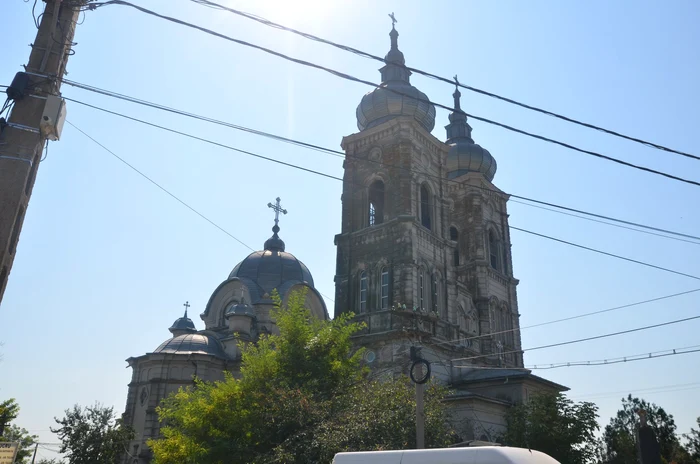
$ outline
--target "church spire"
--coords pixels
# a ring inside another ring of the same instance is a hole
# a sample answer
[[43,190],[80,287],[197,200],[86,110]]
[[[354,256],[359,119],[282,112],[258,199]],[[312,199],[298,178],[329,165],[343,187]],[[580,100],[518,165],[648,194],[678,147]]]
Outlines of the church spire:
[[390,51],[387,54],[384,59],[386,65],[380,69],[383,84],[392,81],[397,81],[409,83],[409,77],[411,73],[405,66],[405,61],[403,53],[398,49],[398,40],[399,32],[395,29],[396,19],[394,13],[388,14],[392,21],[392,29],[389,34],[391,43]]
[[459,83],[457,75],[454,76],[455,84],[455,90],[453,94],[455,112],[454,110],[449,116],[450,123],[445,127],[447,132],[447,143],[449,144],[457,141],[461,139],[473,144],[474,142],[471,136],[472,128],[468,123],[466,113],[461,108],[461,101],[460,103],[461,93],[459,90]]

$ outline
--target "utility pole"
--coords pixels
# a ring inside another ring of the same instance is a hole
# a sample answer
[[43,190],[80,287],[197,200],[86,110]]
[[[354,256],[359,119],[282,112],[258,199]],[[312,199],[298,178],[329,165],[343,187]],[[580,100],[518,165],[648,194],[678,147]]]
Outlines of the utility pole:
[[38,449],[38,443],[36,443],[35,448],[32,459],[31,464],[35,464],[36,457]]
[[410,359],[412,362],[409,373],[411,380],[415,383],[416,391],[416,449],[421,449],[425,448],[425,425],[424,402],[424,395],[425,383],[429,381],[431,373],[430,363],[420,355],[421,347],[410,347]]
[[[62,122],[46,117],[46,111],[50,104],[63,104],[61,100],[51,96],[60,95],[61,82],[71,50],[76,25],[81,7],[85,6],[86,0],[43,0],[46,4],[24,73],[18,73],[8,91],[8,96],[15,101],[8,121],[0,120],[0,303],[4,294],[16,252],[17,244],[39,165],[43,147],[48,138],[57,140]],[[59,123],[58,131],[51,131],[50,127]],[[55,114],[61,113],[59,107]],[[42,76],[51,76],[50,80]]]

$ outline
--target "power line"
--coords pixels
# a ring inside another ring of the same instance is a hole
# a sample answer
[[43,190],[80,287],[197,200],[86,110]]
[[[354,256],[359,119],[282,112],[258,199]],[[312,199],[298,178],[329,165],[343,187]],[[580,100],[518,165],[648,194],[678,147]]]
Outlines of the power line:
[[543,322],[521,327],[479,335],[448,341],[436,343],[438,345],[446,345],[486,338],[497,335],[519,332],[524,330],[583,318],[610,312],[659,301],[689,294],[700,292],[700,288],[685,291],[644,300],[636,302],[604,309],[553,320]]
[[572,396],[571,398],[603,398],[612,395],[616,396],[620,394],[630,393],[649,392],[657,393],[663,391],[674,391],[680,388],[686,389],[687,388],[700,386],[700,382],[693,382],[691,383],[667,385],[637,389],[633,389],[613,391],[605,392],[591,393]]
[[509,228],[558,242],[597,253],[631,262],[645,266],[688,277],[693,279],[700,280],[700,277],[659,266],[644,262],[607,252],[578,244],[557,238],[523,229],[510,225]]
[[659,237],[675,240],[696,245],[700,245],[700,242],[662,234],[644,230],[637,229],[624,225],[607,222],[589,217],[582,216],[538,205],[527,203],[523,201],[515,200],[511,199],[510,202],[519,204],[552,212],[577,218],[610,226],[624,229]]
[[[95,143],[113,156],[138,174],[167,194],[187,208],[240,244],[252,251],[257,251],[251,247],[197,210],[180,198],[134,166],[92,137],[69,121],[65,121],[86,137]],[[333,303],[335,301],[319,291],[320,294]]]
[[[399,63],[392,63],[406,70],[450,84],[455,85],[470,91],[491,97],[512,104],[578,125],[599,131],[653,148],[695,159],[700,160],[698,156],[624,134],[546,110],[467,85],[462,84],[456,79],[450,79]],[[339,44],[335,42],[273,22],[262,17],[231,8],[208,0],[190,0],[203,6],[226,11],[253,20],[270,27],[290,32],[311,40],[329,45],[342,50],[350,52],[363,57],[386,63],[385,59],[379,56],[345,45]]]
[[124,159],[105,146],[69,121],[67,119],[66,122],[96,144],[102,148],[142,177],[154,185],[187,208],[224,233],[235,240],[240,244],[252,251],[257,251],[230,233],[213,221],[201,213],[157,182]]
[[[351,75],[304,60],[294,58],[271,49],[225,35],[203,27],[170,16],[166,16],[122,0],[110,0],[105,2],[90,4],[95,8],[110,5],[121,5],[131,7],[143,13],[184,26],[245,46],[250,47],[292,62],[324,71],[341,78],[360,83],[376,88],[381,87],[381,85],[355,77]],[[582,153],[632,168],[661,176],[700,187],[700,182],[684,178],[625,161],[593,151],[583,149],[576,146],[517,128],[492,120],[467,113],[449,106],[433,102],[427,99],[417,97],[390,87],[382,87],[386,90],[412,99],[430,104],[454,112],[461,112],[473,119],[497,126],[520,134],[551,143]]]
[[[257,158],[272,162],[303,171],[342,182],[342,178],[290,163],[285,162],[244,150],[210,140],[143,120],[102,108],[73,99],[65,97],[66,100],[70,101],[95,109],[163,130],[197,140],[244,154]],[[576,244],[542,234],[510,226],[511,228],[536,235],[573,246],[631,262],[699,280],[699,277],[662,267],[614,254]]]
[[648,353],[644,353],[628,356],[609,359],[599,360],[583,361],[569,362],[529,366],[528,369],[535,370],[546,370],[567,367],[597,366],[633,362],[671,356],[700,352],[700,347],[692,346],[694,347],[680,348]]
[[[149,107],[227,127],[299,146],[308,148],[338,157],[346,157],[344,152],[321,146],[234,124],[162,105],[111,91],[65,79],[60,79],[62,83],[88,91]],[[547,210],[575,217],[580,217],[563,211],[552,210],[538,205],[544,205],[619,223],[635,227],[623,227],[626,229],[643,233],[648,233],[634,228],[637,227],[680,237],[690,238],[700,241],[700,237],[633,222],[576,209],[556,204],[501,191],[491,188],[480,186],[472,186],[472,187],[491,192],[502,193],[510,197],[539,204],[535,205],[523,202],[513,201],[528,206]],[[418,172],[414,169],[369,159],[365,161],[387,167],[399,169],[411,172]],[[449,183],[459,184],[459,182],[451,179],[446,179],[426,172],[425,176]],[[53,77],[34,73],[28,73],[36,76],[48,79]],[[676,238],[660,234],[650,234],[677,240]],[[614,225],[601,221],[595,221],[603,224]],[[700,244],[687,240],[681,240],[689,243]]]
[[[698,319],[700,319],[700,315],[656,324],[611,333],[588,337],[551,344],[545,345],[519,350],[515,350],[504,352],[499,354],[503,355],[510,354],[519,354],[528,351],[532,351],[551,348],[573,344],[600,339],[632,333],[651,329],[680,323]],[[491,354],[487,354],[468,357],[452,359],[451,361],[465,361],[493,356]],[[565,364],[559,367],[566,367],[566,362]]]

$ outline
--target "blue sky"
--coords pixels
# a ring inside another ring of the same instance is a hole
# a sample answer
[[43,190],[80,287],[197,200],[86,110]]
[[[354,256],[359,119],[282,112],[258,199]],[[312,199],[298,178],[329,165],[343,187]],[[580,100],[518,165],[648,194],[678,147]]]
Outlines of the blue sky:
[[[250,251],[144,180],[67,124],[61,141],[50,144],[48,157],[41,165],[0,316],[3,361],[0,365],[0,398],[15,397],[23,408],[18,423],[50,443],[58,440],[47,430],[66,407],[98,401],[123,411],[130,374],[124,359],[152,350],[170,335],[167,329],[189,300],[192,314],[200,314],[212,291]],[[390,11],[396,12],[399,43],[409,65],[445,76],[459,75],[464,83],[698,155],[700,61],[698,56],[700,5],[691,1],[494,2],[342,1],[258,2],[221,0],[226,4],[382,56],[389,50]],[[338,150],[342,136],[356,132],[355,108],[368,88],[115,5],[90,12],[77,30],[75,52],[68,65],[69,79]],[[269,237],[274,217],[265,205],[279,195],[289,212],[280,223],[287,249],[308,265],[321,292],[332,297],[335,251],[332,238],[340,229],[340,183],[153,129],[70,103],[67,119],[256,250]],[[505,191],[638,222],[697,235],[699,188],[582,155],[472,120],[475,141],[491,151],[499,163],[494,183]],[[594,254],[513,230],[513,257],[523,326],[698,288],[698,281]],[[681,385],[639,395],[664,407],[676,417],[680,432],[687,432],[700,412],[696,398],[700,384],[699,353],[612,366],[569,368],[539,372],[543,376],[571,387],[575,399],[597,398],[603,424],[616,411],[622,392]],[[637,233],[511,203],[510,224],[700,276],[700,246]],[[581,128],[463,90],[462,105],[468,112],[674,174],[700,180],[700,163]],[[378,63],[186,1],[143,0],[140,5],[372,81],[379,81]],[[167,114],[64,86],[64,95],[264,155],[341,176],[342,159],[228,129]],[[522,331],[524,348],[698,315],[698,293],[579,320]],[[550,350],[525,353],[526,365],[606,358],[698,344],[699,320]],[[6,45],[0,65],[0,83],[7,84],[26,61],[35,32],[30,3],[14,0],[3,5]],[[411,82],[436,102],[450,105],[452,89],[449,85],[414,75]],[[438,109],[434,135],[443,140],[448,112]]]

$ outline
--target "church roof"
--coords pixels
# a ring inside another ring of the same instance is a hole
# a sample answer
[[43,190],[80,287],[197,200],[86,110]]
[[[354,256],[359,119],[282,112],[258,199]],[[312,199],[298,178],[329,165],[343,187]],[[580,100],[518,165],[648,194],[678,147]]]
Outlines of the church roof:
[[212,355],[224,358],[226,357],[220,344],[213,338],[203,334],[194,333],[179,335],[167,340],[154,350],[154,353],[177,354],[201,354]]
[[276,205],[268,204],[276,213],[274,226],[272,230],[274,235],[264,243],[264,250],[253,252],[233,268],[228,279],[237,278],[252,281],[265,293],[269,293],[276,289],[281,292],[281,287],[289,283],[307,283],[310,287],[314,287],[313,278],[308,268],[293,255],[285,251],[285,244],[278,236],[279,231],[278,218],[280,212],[286,214],[286,210],[282,209],[278,197]]
[[366,94],[362,99],[356,110],[357,124],[360,131],[374,127],[398,116],[412,116],[426,131],[431,132],[435,124],[436,109],[425,94],[410,84],[410,72],[405,66],[404,54],[398,48],[397,40],[399,34],[393,26],[390,34],[391,40],[391,48],[384,60],[386,64],[380,70],[382,78],[381,86]]
[[[493,180],[497,167],[496,161],[489,151],[474,142],[471,135],[472,129],[468,123],[466,113],[461,109],[460,102],[461,93],[457,87],[453,94],[455,111],[449,115],[450,124],[446,125],[447,137],[446,143],[450,146],[447,158],[447,175],[449,179],[453,179],[469,172],[479,172],[489,181]],[[456,75],[454,80],[458,83]]]

